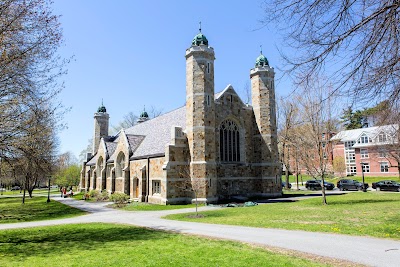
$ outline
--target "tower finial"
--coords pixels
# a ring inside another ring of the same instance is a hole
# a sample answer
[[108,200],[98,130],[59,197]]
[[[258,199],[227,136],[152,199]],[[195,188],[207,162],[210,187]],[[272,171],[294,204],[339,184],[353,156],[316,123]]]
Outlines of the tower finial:
[[199,32],[201,32],[201,20],[199,23]]
[[262,45],[260,45],[260,54],[262,54]]
[[103,97],[102,99],[102,103],[101,101],[102,105],[103,106],[104,106],[103,101]]

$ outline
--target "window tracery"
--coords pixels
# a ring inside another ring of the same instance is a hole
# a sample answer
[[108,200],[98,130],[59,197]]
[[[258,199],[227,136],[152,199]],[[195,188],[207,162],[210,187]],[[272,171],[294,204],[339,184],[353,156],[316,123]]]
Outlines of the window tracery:
[[236,123],[230,120],[226,120],[221,123],[220,128],[220,162],[240,162],[240,137],[239,128]]

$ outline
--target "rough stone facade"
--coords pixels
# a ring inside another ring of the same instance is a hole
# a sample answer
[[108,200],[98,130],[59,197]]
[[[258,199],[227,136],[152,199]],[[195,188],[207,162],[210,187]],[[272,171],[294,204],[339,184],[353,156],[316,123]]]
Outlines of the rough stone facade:
[[84,163],[81,175],[81,190],[106,190],[110,193],[121,192],[129,194],[130,198],[139,201],[161,204],[189,203],[194,201],[213,202],[230,198],[272,197],[281,195],[280,167],[278,157],[275,106],[274,71],[268,64],[267,59],[262,55],[257,58],[256,65],[250,72],[252,91],[252,106],[244,104],[232,86],[228,85],[222,92],[215,94],[214,87],[214,49],[209,46],[206,37],[200,33],[194,39],[191,47],[186,50],[186,105],[180,108],[150,120],[142,117],[137,125],[121,131],[115,136],[108,136],[108,116],[103,105],[95,115],[94,154]]

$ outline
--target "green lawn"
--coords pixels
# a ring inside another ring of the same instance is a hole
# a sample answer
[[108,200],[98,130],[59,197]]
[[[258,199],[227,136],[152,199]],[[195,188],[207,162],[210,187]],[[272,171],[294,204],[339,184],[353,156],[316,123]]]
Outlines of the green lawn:
[[[399,178],[398,176],[390,177],[383,177],[369,176],[365,176],[364,178],[365,182],[369,184],[370,187],[374,181],[375,182],[383,180],[392,180],[400,182]],[[325,179],[326,181],[334,183],[336,187],[337,180],[338,181],[341,179],[352,179],[357,180],[361,182],[363,177],[359,176],[350,176],[348,177],[342,177],[344,178],[337,177],[329,179]],[[303,178],[301,181],[301,178],[299,174],[299,184],[300,186],[303,179],[303,183],[305,186],[306,181],[312,179],[314,179],[313,178],[307,175],[303,175],[302,174]],[[296,181],[296,177],[290,174],[289,179],[290,183],[295,183]],[[286,179],[285,175],[282,175],[282,181],[286,181]],[[296,188],[294,184],[292,188]]]
[[248,245],[230,241],[222,241],[190,236],[123,225],[105,224],[77,224],[75,225],[54,226],[43,228],[34,228],[0,231],[0,266],[138,266],[256,266],[329,266],[304,259],[298,258],[289,254],[282,254]]
[[[12,195],[17,196],[22,196],[23,194],[23,189],[20,193],[20,190],[15,190],[11,191],[7,190],[7,191],[0,192],[0,197],[3,195],[8,196]],[[34,189],[33,192],[33,196],[42,195],[47,195],[48,193],[48,189]],[[50,192],[51,195],[60,193],[59,192],[58,189],[51,189]],[[26,191],[26,196],[28,196],[28,191]]]
[[384,192],[356,192],[343,195],[329,196],[327,198],[328,205],[325,206],[321,205],[321,197],[306,199],[296,202],[264,204],[253,207],[237,208],[230,208],[214,211],[200,212],[206,217],[202,218],[188,218],[186,214],[169,215],[166,218],[170,219],[234,225],[271,228],[292,229],[319,232],[326,232],[365,236],[372,236],[382,238],[387,238],[400,239],[400,193]]
[[0,223],[8,223],[23,222],[40,220],[57,219],[71,217],[85,214],[85,212],[79,210],[60,203],[56,201],[52,201],[49,203],[46,202],[47,198],[45,197],[40,197],[26,198],[25,203],[26,204],[22,204],[22,198],[18,197],[12,197],[8,198],[0,198]]

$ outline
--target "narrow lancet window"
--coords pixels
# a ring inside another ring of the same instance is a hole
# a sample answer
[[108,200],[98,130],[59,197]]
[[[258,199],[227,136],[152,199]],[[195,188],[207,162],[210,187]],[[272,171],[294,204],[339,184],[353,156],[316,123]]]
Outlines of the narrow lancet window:
[[239,129],[236,123],[230,120],[226,120],[221,123],[220,130],[220,162],[240,162],[240,136]]

